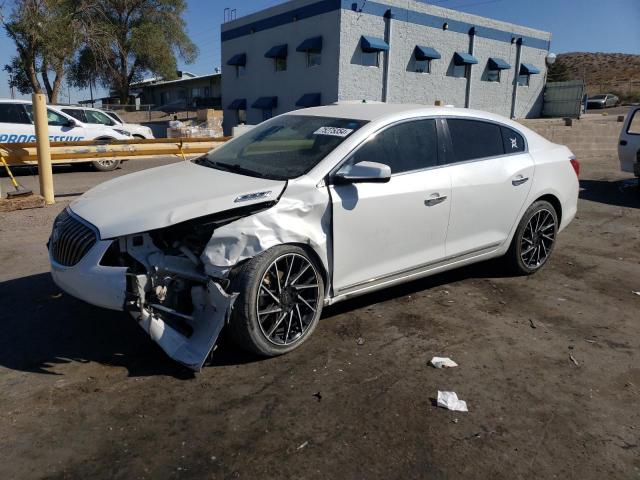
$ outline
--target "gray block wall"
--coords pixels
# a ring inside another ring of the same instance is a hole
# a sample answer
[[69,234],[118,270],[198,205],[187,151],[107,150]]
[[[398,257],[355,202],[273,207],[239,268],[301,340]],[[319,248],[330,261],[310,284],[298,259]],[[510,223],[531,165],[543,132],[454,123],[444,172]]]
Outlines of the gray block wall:
[[[336,5],[335,10],[308,18],[288,21],[281,25],[260,29],[254,33],[222,42],[222,95],[224,108],[236,98],[246,98],[248,103],[247,120],[250,125],[262,122],[262,111],[250,108],[251,103],[261,96],[278,96],[278,106],[274,115],[295,109],[295,101],[305,93],[321,92],[323,105],[339,100],[383,100],[383,53],[379,67],[361,66],[360,40],[362,35],[385,38],[385,20],[382,14],[389,7],[393,13],[387,101],[397,103],[418,103],[431,105],[437,100],[460,107],[465,107],[467,79],[451,77],[454,52],[469,52],[471,39],[474,45],[473,53],[480,63],[471,67],[470,107],[510,116],[517,73],[516,64],[517,42],[503,41],[476,35],[472,39],[468,33],[415,23],[418,15],[423,14],[442,17],[453,24],[459,21],[480,28],[496,29],[515,39],[523,36],[538,39],[546,46],[550,40],[550,33],[408,0],[384,0],[365,2],[363,11],[352,11],[350,0],[324,0]],[[514,113],[515,118],[538,117],[542,106],[542,93],[545,81],[547,48],[534,48],[525,41],[521,48],[521,62],[533,64],[541,70],[540,74],[532,75],[529,87],[518,85]],[[294,0],[223,25],[223,32],[278,16],[281,20],[298,8],[318,4],[318,0]],[[304,39],[319,35],[323,36],[322,66],[306,68],[306,55],[294,50]],[[432,73],[415,73],[413,52],[416,45],[434,47],[443,58],[431,61]],[[264,53],[273,46],[285,43],[289,45],[288,68],[286,72],[275,72],[272,59],[264,58]],[[511,65],[511,69],[502,71],[500,82],[487,82],[487,65],[489,57],[499,57]],[[247,73],[245,77],[235,78],[235,67],[226,66],[228,59],[238,53],[247,53]],[[235,126],[235,111],[225,111],[225,127]]]

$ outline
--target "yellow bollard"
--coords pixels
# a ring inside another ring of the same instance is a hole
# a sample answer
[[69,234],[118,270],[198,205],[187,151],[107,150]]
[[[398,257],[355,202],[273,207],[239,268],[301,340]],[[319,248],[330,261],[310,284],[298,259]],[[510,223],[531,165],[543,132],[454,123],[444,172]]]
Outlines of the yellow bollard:
[[55,203],[52,172],[49,137],[48,132],[48,121],[45,95],[40,93],[34,93],[32,97],[33,114],[34,118],[38,159],[38,169],[39,175],[40,193],[44,199],[46,204],[50,205]]

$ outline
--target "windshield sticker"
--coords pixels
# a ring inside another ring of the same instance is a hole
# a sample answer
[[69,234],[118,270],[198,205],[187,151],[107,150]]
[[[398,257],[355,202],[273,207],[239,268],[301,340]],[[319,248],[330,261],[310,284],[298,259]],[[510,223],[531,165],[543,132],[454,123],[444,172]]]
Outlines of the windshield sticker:
[[345,137],[352,133],[353,129],[334,127],[321,127],[313,133],[316,135],[324,135],[341,137]]
[[514,149],[518,149],[519,147],[518,148],[517,138],[510,138],[511,144],[511,148]]

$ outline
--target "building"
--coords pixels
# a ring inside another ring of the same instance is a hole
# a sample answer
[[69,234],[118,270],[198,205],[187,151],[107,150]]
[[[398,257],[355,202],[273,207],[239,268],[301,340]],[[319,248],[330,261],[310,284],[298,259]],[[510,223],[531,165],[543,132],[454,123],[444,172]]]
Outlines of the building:
[[178,109],[200,107],[221,108],[221,88],[220,73],[197,76],[189,72],[182,72],[178,71],[178,78],[171,80],[166,80],[155,78],[142,81],[131,85],[132,93],[138,97],[141,104],[147,104]]
[[485,110],[516,118],[539,116],[550,43],[550,33],[410,0],[293,0],[224,24],[221,30],[222,58],[222,104],[225,111],[225,131],[239,123],[255,124],[274,115],[300,108],[346,100],[360,100],[431,104],[438,100],[448,104]]

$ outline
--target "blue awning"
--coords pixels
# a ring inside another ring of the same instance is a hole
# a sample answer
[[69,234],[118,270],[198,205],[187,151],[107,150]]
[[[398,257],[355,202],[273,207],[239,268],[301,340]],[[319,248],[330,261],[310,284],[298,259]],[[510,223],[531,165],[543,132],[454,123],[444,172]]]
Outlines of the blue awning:
[[252,108],[261,109],[273,109],[277,107],[277,103],[278,97],[274,96],[275,97],[260,97],[252,104]]
[[273,47],[265,53],[265,57],[270,58],[286,58],[288,53],[288,48],[287,44],[282,44],[284,45],[277,45]]
[[540,73],[540,69],[533,65],[532,64],[522,63],[520,67],[520,73],[521,75],[532,74],[538,74]]
[[511,68],[511,65],[509,64],[504,60],[500,58],[496,57],[490,57],[488,63],[490,71],[491,70],[507,70]]
[[309,93],[305,94],[296,101],[295,106],[306,108],[310,107],[321,106],[321,93]]
[[322,35],[317,37],[313,37],[305,40],[295,49],[299,52],[309,52],[307,51],[316,52],[321,52],[323,45],[323,39]]
[[242,98],[239,98],[234,100],[229,104],[228,109],[233,110],[246,110],[246,106],[247,104],[246,99]]
[[370,52],[389,51],[389,45],[382,39],[374,37],[366,36],[362,36],[360,43],[362,51],[366,52]]
[[441,57],[440,53],[433,48],[424,46],[416,45],[415,50],[414,48],[415,59],[419,61],[429,60],[436,59],[440,59]]
[[454,63],[457,65],[468,65],[477,64],[478,62],[476,58],[472,55],[468,53],[460,52],[455,52],[454,57]]
[[237,54],[232,57],[227,63],[227,65],[236,66],[245,66],[246,64],[246,55],[247,54],[243,53],[241,54]]

